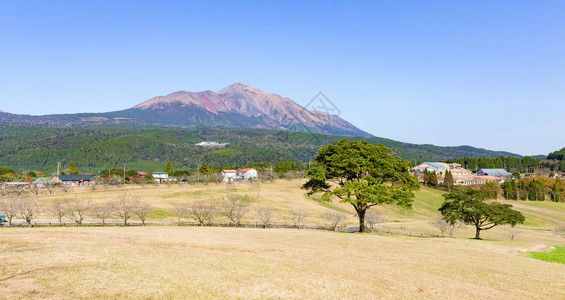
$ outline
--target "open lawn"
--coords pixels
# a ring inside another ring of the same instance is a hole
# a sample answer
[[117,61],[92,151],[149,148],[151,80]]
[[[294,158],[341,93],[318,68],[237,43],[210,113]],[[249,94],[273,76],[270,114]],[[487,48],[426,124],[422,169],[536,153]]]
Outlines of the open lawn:
[[536,260],[523,253],[533,244],[483,241],[464,239],[429,239],[286,229],[252,229],[232,228],[155,226],[150,227],[56,228],[0,228],[0,295],[8,295],[12,298],[195,298],[312,298],[316,299],[433,298],[528,299],[534,298],[563,299],[565,295],[565,265]]

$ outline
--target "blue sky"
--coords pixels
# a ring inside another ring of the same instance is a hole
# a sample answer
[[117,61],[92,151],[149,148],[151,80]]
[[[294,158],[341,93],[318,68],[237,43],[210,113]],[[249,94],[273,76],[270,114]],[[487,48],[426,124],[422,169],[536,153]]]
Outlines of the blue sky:
[[372,134],[406,142],[442,145],[466,145],[525,154],[544,154],[565,147],[565,1],[309,1],[273,1],[219,2],[157,1],[151,2],[123,1],[0,1],[0,109],[12,113],[40,114],[111,111],[128,108],[152,97],[180,90],[218,90],[237,81],[289,97],[303,106],[321,90],[340,108],[342,117]]

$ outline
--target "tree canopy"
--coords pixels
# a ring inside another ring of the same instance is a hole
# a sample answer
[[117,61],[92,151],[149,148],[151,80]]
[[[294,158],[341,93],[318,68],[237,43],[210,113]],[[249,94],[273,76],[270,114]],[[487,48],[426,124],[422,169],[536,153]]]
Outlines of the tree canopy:
[[411,208],[414,197],[414,191],[420,187],[415,177],[409,174],[410,163],[392,155],[389,148],[382,145],[372,145],[365,141],[350,141],[346,139],[342,139],[319,149],[319,152],[315,159],[319,166],[311,169],[306,173],[310,180],[304,184],[303,188],[308,190],[308,194],[322,193],[322,200],[331,202],[330,197],[335,196],[345,203],[350,203],[355,209],[359,218],[359,231],[364,233],[365,227],[364,220],[366,211],[373,206],[387,204],[395,204],[405,208]]
[[81,172],[72,160],[69,166],[69,175],[81,175]]
[[513,210],[509,204],[503,204],[496,202],[487,203],[482,192],[477,190],[469,189],[462,189],[444,195],[445,201],[439,209],[444,219],[454,225],[457,221],[461,221],[469,225],[474,225],[476,230],[475,239],[480,239],[480,232],[494,227],[500,225],[508,224],[514,226],[525,221],[525,217],[520,212]]

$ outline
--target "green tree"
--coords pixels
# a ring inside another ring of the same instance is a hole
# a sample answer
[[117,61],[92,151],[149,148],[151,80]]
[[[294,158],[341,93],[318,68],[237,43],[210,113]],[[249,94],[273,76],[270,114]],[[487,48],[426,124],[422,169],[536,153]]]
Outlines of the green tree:
[[480,239],[480,233],[481,231],[490,229],[498,225],[510,224],[512,227],[519,223],[523,223],[526,219],[520,212],[513,210],[511,205],[494,202],[489,203],[485,202],[483,192],[471,189],[464,189],[449,193],[444,195],[445,201],[439,209],[443,217],[443,219],[452,224],[461,221],[469,225],[474,225],[476,230],[475,239]]
[[557,178],[553,186],[552,187],[552,192],[551,197],[552,201],[556,202],[560,202],[560,195],[558,182],[559,184],[560,182],[559,178],[558,180]]
[[207,174],[211,172],[210,168],[209,168],[205,162],[202,162],[201,166],[199,168],[199,173],[203,174]]
[[164,172],[168,173],[169,176],[173,176],[174,172],[174,170],[170,161],[168,161],[166,166]]
[[430,178],[430,184],[435,187],[439,186],[438,185],[438,181],[437,174],[434,170],[432,173],[431,171]]
[[453,175],[452,175],[451,171],[447,170],[444,177],[444,184],[448,190],[449,191],[451,191],[452,187],[453,187],[454,183]]
[[69,174],[72,175],[81,175],[81,173],[79,169],[77,167],[73,161],[72,160],[69,166]]
[[[373,206],[387,204],[395,204],[405,208],[411,208],[414,197],[414,191],[419,188],[418,181],[408,173],[410,163],[398,157],[393,156],[388,148],[382,145],[372,145],[365,141],[350,141],[343,139],[319,149],[319,152],[315,159],[319,166],[308,171],[307,176],[311,179],[302,186],[308,190],[308,194],[322,193],[322,200],[329,201],[331,196],[335,196],[345,203],[350,203],[355,209],[359,218],[359,232],[365,232],[365,215],[368,209]],[[334,183],[332,186],[328,182]]]

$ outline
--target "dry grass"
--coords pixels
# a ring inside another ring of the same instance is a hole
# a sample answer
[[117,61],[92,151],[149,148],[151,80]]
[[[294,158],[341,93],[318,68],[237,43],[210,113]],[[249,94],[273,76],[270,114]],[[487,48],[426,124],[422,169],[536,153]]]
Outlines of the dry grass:
[[0,228],[0,295],[16,298],[211,298],[314,298],[318,299],[341,298],[351,299],[356,298],[470,298],[493,299],[508,298],[517,299],[546,298],[563,299],[565,295],[565,265],[539,261],[522,254],[520,249],[531,245],[457,239],[422,239],[300,230],[291,230],[176,227],[114,228]]

